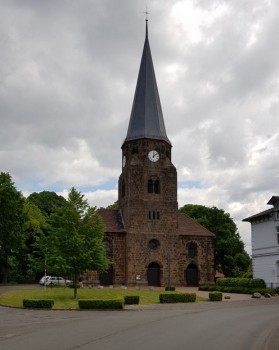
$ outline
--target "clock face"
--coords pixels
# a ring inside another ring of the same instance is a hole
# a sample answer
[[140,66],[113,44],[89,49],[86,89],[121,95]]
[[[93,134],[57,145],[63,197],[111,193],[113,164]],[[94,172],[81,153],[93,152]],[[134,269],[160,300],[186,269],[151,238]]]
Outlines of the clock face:
[[126,161],[126,157],[124,156],[123,155],[122,166],[125,167]]
[[148,156],[149,160],[153,162],[157,162],[159,159],[159,153],[157,151],[153,150],[151,150],[148,154]]

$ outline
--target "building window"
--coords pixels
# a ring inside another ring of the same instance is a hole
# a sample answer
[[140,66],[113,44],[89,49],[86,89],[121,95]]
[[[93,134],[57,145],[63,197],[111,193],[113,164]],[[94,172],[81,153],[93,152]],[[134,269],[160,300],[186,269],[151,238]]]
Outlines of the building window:
[[134,154],[138,154],[138,145],[136,144],[135,143],[132,147],[132,152],[130,153]]
[[159,241],[156,239],[151,239],[148,243],[148,247],[153,250],[159,249],[158,248],[160,245]]
[[277,244],[279,244],[279,226],[276,227],[277,237]]
[[150,211],[149,210],[148,215],[149,220],[158,220],[160,219],[160,215],[159,211],[155,212],[157,211]]
[[148,182],[147,187],[148,193],[152,193],[159,194],[160,192],[160,181],[157,179],[149,179]]
[[278,220],[279,220],[279,206],[278,204],[275,208],[275,219]]
[[197,254],[197,244],[195,243],[190,243],[188,246],[188,257],[189,259],[193,259],[196,258]]

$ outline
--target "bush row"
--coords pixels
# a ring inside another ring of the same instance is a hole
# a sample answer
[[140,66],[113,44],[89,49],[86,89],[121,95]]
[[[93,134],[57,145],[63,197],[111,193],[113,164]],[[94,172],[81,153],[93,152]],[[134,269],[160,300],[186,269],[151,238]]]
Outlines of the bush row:
[[210,285],[206,286],[201,286],[200,285],[199,290],[206,291],[219,291],[225,293],[234,293],[249,294],[253,294],[254,292],[258,292],[262,294],[268,293],[272,295],[277,294],[276,290],[271,288],[258,288],[238,287],[229,287],[214,285]]
[[139,304],[140,297],[138,296],[124,296],[124,304],[126,305]]
[[217,291],[213,291],[215,292],[209,292],[209,300],[212,301],[222,301],[222,293]]
[[218,278],[216,282],[217,285],[227,287],[236,287],[255,288],[266,288],[265,280],[261,279],[241,278]]
[[48,300],[50,299],[43,300],[39,300],[23,299],[23,307],[28,308],[35,308],[48,309],[52,308],[54,304],[54,300]]
[[78,301],[79,307],[81,309],[123,309],[123,307],[124,303],[122,299],[119,299],[103,300],[82,299]]
[[195,302],[196,300],[196,294],[194,293],[164,293],[159,295],[159,299],[160,303],[180,303]]

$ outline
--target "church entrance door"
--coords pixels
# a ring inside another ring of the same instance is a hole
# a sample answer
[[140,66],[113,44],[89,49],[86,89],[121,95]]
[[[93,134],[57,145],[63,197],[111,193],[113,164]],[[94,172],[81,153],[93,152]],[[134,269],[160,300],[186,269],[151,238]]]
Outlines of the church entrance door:
[[108,272],[100,273],[99,275],[99,279],[100,285],[106,286],[113,285],[113,268],[111,265],[107,271]]
[[147,275],[148,285],[151,286],[161,286],[160,277],[160,268],[159,264],[155,262],[151,262],[148,267]]
[[186,285],[189,286],[198,286],[199,284],[199,278],[198,269],[196,265],[194,264],[189,264],[186,270],[185,269],[185,273]]

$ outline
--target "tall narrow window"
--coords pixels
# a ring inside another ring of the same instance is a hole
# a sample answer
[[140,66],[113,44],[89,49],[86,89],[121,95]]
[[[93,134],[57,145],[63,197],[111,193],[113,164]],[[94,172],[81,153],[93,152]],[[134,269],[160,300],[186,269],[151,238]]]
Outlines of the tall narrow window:
[[197,255],[197,247],[196,243],[193,243],[193,242],[189,244],[188,249],[188,258],[190,259],[194,259]]
[[160,183],[159,179],[157,179],[151,178],[150,180],[149,178],[147,185],[147,189],[148,193],[152,193],[159,194],[160,192]]
[[159,194],[160,192],[160,184],[159,180],[155,180],[154,183],[154,193]]

